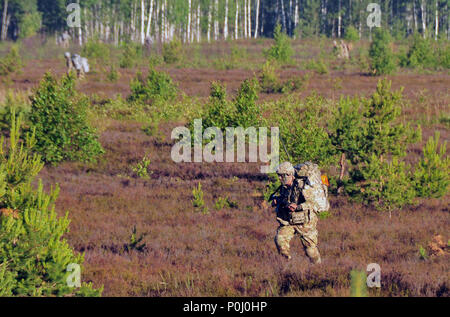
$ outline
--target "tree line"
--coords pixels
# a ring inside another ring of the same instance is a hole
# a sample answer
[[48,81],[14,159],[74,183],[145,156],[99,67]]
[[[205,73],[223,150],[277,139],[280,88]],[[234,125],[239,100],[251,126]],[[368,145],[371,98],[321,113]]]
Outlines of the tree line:
[[[425,37],[443,37],[448,39],[450,35],[449,10],[450,0],[1,0],[0,7],[1,25],[0,40],[25,38],[35,34],[52,35],[66,31],[81,44],[91,39],[96,39],[117,44],[124,41],[139,42],[143,44],[147,41],[169,42],[176,37],[186,43],[221,40],[272,37],[276,25],[280,24],[284,32],[295,38],[324,35],[329,37],[342,38],[351,25],[357,30],[360,38],[369,38],[372,32],[366,20],[372,12],[367,10],[369,3],[375,3],[379,5],[381,16],[381,27],[386,28],[397,39],[405,38],[412,33],[419,32]],[[68,27],[67,18],[73,19],[77,13],[80,18],[79,27]],[[70,3],[76,4],[67,10]]]

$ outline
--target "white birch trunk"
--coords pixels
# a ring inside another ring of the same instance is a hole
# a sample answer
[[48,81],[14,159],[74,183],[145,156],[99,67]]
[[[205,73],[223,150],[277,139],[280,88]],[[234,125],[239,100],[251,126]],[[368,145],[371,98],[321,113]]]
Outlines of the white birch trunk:
[[417,32],[418,27],[417,16],[416,6],[416,2],[417,1],[413,0],[413,10],[414,24],[414,28]]
[[254,38],[256,39],[258,36],[259,20],[259,12],[260,4],[260,0],[257,0],[256,5],[256,10],[255,27]]
[[208,43],[210,42],[211,38],[211,30],[212,16],[212,12],[213,8],[212,7],[212,2],[210,2],[208,13],[208,24],[207,35],[207,39]]
[[224,28],[224,39],[227,40],[228,36],[228,0],[226,0],[225,5],[225,11]]
[[146,38],[150,36],[151,27],[153,11],[153,0],[150,0],[150,5],[149,9],[147,25],[146,32]]
[[201,42],[201,8],[200,3],[198,3],[197,10],[197,42]]
[[239,36],[238,37],[239,27],[239,0],[236,0],[236,5],[235,22],[235,31],[234,29],[235,35],[235,39],[237,40]]
[[341,10],[341,0],[339,0],[338,3],[338,11],[339,9],[338,16],[338,38],[341,38],[341,25],[342,21]]
[[294,37],[295,35],[295,30],[297,29],[299,22],[299,9],[298,0],[295,0],[294,18]]
[[426,38],[426,5],[425,0],[422,0],[421,3],[421,12],[422,24],[423,38]]
[[435,40],[437,40],[438,36],[439,27],[439,23],[438,6],[438,1],[436,0],[435,17]]
[[190,40],[190,35],[191,19],[191,0],[188,0],[188,17],[187,26],[186,35],[187,41],[189,44]]
[[215,0],[214,18],[214,38],[216,42],[218,40],[219,26],[219,20],[218,11],[219,5],[218,0]]
[[144,45],[145,41],[145,4],[144,0],[141,0],[141,28],[140,33],[141,44]]
[[247,30],[248,32],[247,23],[247,0],[244,0],[244,38],[247,38]]
[[283,20],[282,24],[283,22],[283,28],[286,32],[286,18],[284,6],[284,1],[282,0],[280,0],[281,2],[282,20],[283,18],[282,22]]
[[247,11],[248,15],[248,37],[251,38],[251,0],[248,0],[248,7]]

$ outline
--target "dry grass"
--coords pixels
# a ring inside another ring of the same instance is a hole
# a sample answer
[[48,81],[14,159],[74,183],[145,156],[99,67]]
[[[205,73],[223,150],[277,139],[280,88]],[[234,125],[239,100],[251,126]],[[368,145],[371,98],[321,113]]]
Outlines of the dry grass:
[[[162,123],[160,127],[167,141],[145,135],[137,122],[109,120],[102,129],[101,142],[107,153],[95,164],[64,163],[57,167],[46,167],[41,174],[47,189],[51,184],[59,183],[61,191],[56,207],[60,212],[69,211],[71,223],[67,240],[78,252],[85,252],[85,269],[82,280],[105,286],[104,296],[349,296],[351,269],[364,270],[369,263],[378,263],[381,267],[381,290],[371,290],[369,294],[375,296],[450,296],[449,257],[448,247],[441,256],[431,256],[424,260],[420,259],[419,250],[421,245],[431,252],[429,244],[438,233],[445,242],[450,238],[449,196],[439,200],[426,200],[393,214],[391,219],[385,214],[349,202],[344,198],[332,197],[331,216],[319,222],[319,247],[323,260],[322,265],[312,266],[304,255],[299,239],[294,239],[292,245],[293,260],[288,263],[277,254],[273,240],[277,226],[273,212],[262,199],[261,193],[267,180],[266,176],[259,173],[258,164],[227,163],[223,164],[176,164],[170,158],[170,131],[177,123]],[[445,141],[449,139],[449,127],[432,121],[439,115],[448,112],[448,89],[450,78],[448,74],[423,75],[401,72],[390,77],[394,88],[405,86],[404,94],[409,102],[405,109],[405,119],[410,120],[425,120],[424,141],[409,150],[408,161],[418,160],[421,146],[437,129]],[[220,80],[225,82],[230,93],[234,93],[243,79],[253,76],[253,71],[239,69],[224,71],[205,69],[174,68],[166,68],[186,95],[207,98],[211,81]],[[378,79],[362,75],[355,70],[338,70],[325,76],[312,75],[308,87],[297,96],[301,97],[315,90],[328,98],[336,98],[340,95],[368,94],[373,92]],[[11,89],[24,90],[36,86],[45,71],[51,69],[58,74],[64,73],[63,59],[28,60],[28,66],[22,74],[12,76]],[[100,75],[92,74],[79,84],[80,91],[112,97],[119,92],[125,97],[129,92],[129,81],[137,70],[122,70],[119,83],[111,84],[98,79]],[[192,188],[202,182],[208,214],[196,211],[191,204]],[[131,168],[147,154],[151,161],[149,169],[153,172],[148,180],[134,178]],[[125,251],[135,224],[138,234],[145,234],[143,251]],[[216,211],[213,203],[221,196],[237,202],[237,207]],[[259,54],[269,41],[252,41],[246,44],[250,56]],[[295,66],[281,70],[281,78],[287,78],[306,72]],[[215,55],[226,48],[209,46],[204,49]],[[341,79],[340,87],[332,87],[335,79]],[[309,44],[295,43],[297,51]],[[262,99],[279,98],[273,95],[263,95]]]

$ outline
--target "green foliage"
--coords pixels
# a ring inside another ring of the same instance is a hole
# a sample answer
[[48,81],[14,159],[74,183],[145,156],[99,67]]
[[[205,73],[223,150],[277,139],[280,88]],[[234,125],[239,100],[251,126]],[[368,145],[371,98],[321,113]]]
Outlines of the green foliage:
[[432,44],[430,39],[424,39],[419,33],[415,33],[412,44],[407,54],[408,66],[412,67],[435,68],[437,65],[437,58]]
[[175,38],[175,39],[168,43],[164,43],[163,45],[162,52],[163,58],[165,63],[169,64],[173,64],[180,61],[183,57],[182,43],[179,39]]
[[112,83],[116,83],[120,77],[120,73],[119,73],[114,65],[115,64],[111,64],[110,68],[106,75],[107,80]]
[[146,244],[146,243],[142,241],[146,235],[145,233],[138,236],[136,226],[134,226],[131,234],[129,243],[128,243],[124,245],[124,249],[127,253],[133,250],[139,252],[143,252],[147,249]]
[[202,123],[204,128],[211,127],[217,127],[224,131],[226,127],[229,127],[233,120],[235,110],[232,103],[227,100],[226,87],[218,82],[213,82],[211,86],[209,102],[207,106],[206,111],[202,117]]
[[419,197],[431,197],[438,198],[442,197],[447,193],[450,182],[450,177],[449,173],[450,167],[450,158],[446,154],[446,142],[443,143],[438,150],[439,138],[439,132],[436,132],[434,138],[430,137],[423,149],[423,156],[416,167],[414,176],[416,191]]
[[142,53],[142,47],[136,44],[132,43],[125,43],[122,47],[123,52],[120,58],[119,64],[120,68],[131,68],[135,67],[137,63],[136,61],[138,60]]
[[109,60],[110,56],[110,50],[108,46],[102,42],[98,40],[89,40],[84,45],[82,49],[82,55],[88,58],[93,58],[105,60]]
[[450,45],[447,40],[444,43],[444,41],[440,43],[438,52],[439,60],[439,64],[445,69],[450,69]]
[[359,40],[359,36],[358,31],[355,27],[351,26],[350,26],[345,30],[344,39],[351,42],[355,42]]
[[37,141],[33,149],[41,154],[45,162],[56,164],[64,160],[79,161],[94,161],[96,157],[104,152],[99,142],[95,130],[88,125],[87,120],[87,111],[89,104],[88,99],[84,96],[77,94],[75,90],[75,79],[71,76],[64,76],[59,83],[50,73],[46,73],[39,86],[31,97],[31,110],[29,116],[30,122],[36,132],[36,137]]
[[256,127],[261,121],[261,111],[256,102],[260,88],[258,80],[255,78],[245,80],[241,85],[239,89],[236,97],[234,100],[235,112],[235,116],[232,123],[232,126],[240,126],[244,128],[251,127],[251,126]]
[[281,63],[291,63],[291,58],[294,52],[292,48],[291,43],[289,38],[286,34],[281,31],[281,25],[277,24],[274,31],[274,37],[275,43],[268,50],[264,52],[265,56],[269,59],[273,59]]
[[426,260],[428,259],[428,255],[426,249],[424,248],[420,245],[419,248],[419,258],[422,260]]
[[328,74],[329,72],[329,70],[327,64],[321,59],[312,59],[305,64],[305,68],[309,70],[312,70],[321,75]]
[[202,209],[202,213],[206,214],[208,211],[207,207],[205,205],[204,199],[203,197],[204,195],[200,181],[197,188],[194,187],[192,191],[193,198],[191,201],[192,203],[194,208]]
[[[0,296],[99,296],[103,290],[93,290],[92,285],[83,283],[79,289],[69,287],[67,281],[71,272],[66,271],[70,262],[80,265],[84,262],[83,255],[76,255],[73,250],[62,237],[68,232],[69,220],[67,214],[63,217],[58,217],[53,207],[59,191],[58,186],[48,194],[43,191],[43,182],[39,181],[37,190],[32,184],[43,166],[39,154],[32,154],[32,148],[36,142],[34,134],[27,134],[25,144],[20,141],[20,119],[16,120],[14,112],[8,148],[0,147]],[[0,142],[4,144],[3,135]]]
[[282,85],[281,85],[279,76],[275,73],[276,68],[276,64],[270,60],[269,60],[263,65],[262,69],[261,74],[259,78],[260,86],[262,91],[268,93],[281,92],[282,88]]
[[341,98],[338,105],[333,111],[333,115],[328,127],[329,131],[330,140],[336,151],[337,152],[345,155],[348,159],[353,160],[358,155],[360,148],[361,135],[363,124],[363,117],[360,110],[359,98]]
[[30,106],[28,98],[25,94],[17,93],[16,94],[9,90],[7,93],[5,102],[0,106],[0,130],[4,130],[6,131],[10,129],[13,122],[11,114],[13,110],[17,116],[21,116],[22,120],[26,122],[28,118],[28,114],[30,110]]
[[29,13],[25,13],[21,18],[19,29],[19,38],[23,39],[26,38],[30,37],[36,34],[41,26],[42,19],[41,14],[41,13],[36,11]]
[[403,162],[399,161],[397,157],[393,157],[391,162],[384,161],[374,154],[366,163],[362,164],[357,171],[352,174],[353,178],[359,178],[362,180],[358,184],[359,193],[352,193],[357,197],[361,198],[364,203],[372,205],[379,210],[392,212],[394,210],[401,209],[404,205],[412,203],[416,193],[413,185],[411,181],[412,177],[409,166]]
[[224,197],[220,197],[216,200],[215,205],[215,209],[217,210],[221,210],[225,208],[237,208],[238,206],[237,202],[233,201],[228,197],[222,198]]
[[351,282],[350,297],[367,297],[367,291],[366,278],[367,280],[366,272],[363,271],[353,270],[350,272]]
[[418,141],[421,137],[421,128],[414,129],[409,126],[397,122],[401,112],[401,105],[403,101],[402,90],[394,91],[391,90],[391,82],[386,79],[382,79],[377,85],[376,91],[364,104],[363,114],[364,120],[359,156],[364,160],[368,159],[373,154],[379,157],[390,153],[397,156],[404,156],[408,144]]
[[268,174],[268,177],[269,179],[263,191],[264,200],[267,201],[271,198],[270,197],[281,184],[281,183],[276,173],[271,173],[273,174]]
[[[294,163],[299,163],[307,161],[312,161],[321,165],[328,165],[333,159],[333,147],[324,126],[323,117],[320,107],[321,98],[313,95],[307,98],[305,104],[298,108],[287,109],[280,113],[274,114],[272,120],[277,123],[280,129],[280,148],[282,149],[280,153],[281,161],[288,160]],[[289,156],[286,155],[284,148],[288,152]]]
[[301,89],[309,79],[308,75],[296,77],[292,78],[283,83],[276,72],[277,70],[277,63],[269,59],[263,66],[259,78],[259,82],[261,91],[268,93],[288,93],[297,90]]
[[147,103],[157,103],[172,101],[176,98],[178,91],[176,84],[173,81],[169,74],[164,72],[155,70],[154,68],[150,68],[147,76],[145,79],[141,72],[138,72],[135,78],[130,82],[131,94],[128,98],[128,101],[135,101]]
[[[148,168],[151,162],[150,159],[145,156],[144,157],[144,158],[134,166],[132,166],[132,170],[135,175],[140,178],[147,179],[149,178],[149,175]],[[152,172],[149,173],[152,174]]]
[[21,57],[19,53],[19,49],[18,45],[12,45],[8,54],[2,59],[0,59],[0,76],[6,76],[17,71],[23,66]]
[[374,37],[369,50],[370,65],[372,74],[377,76],[381,75],[390,74],[396,69],[395,57],[392,51],[391,44],[391,39],[388,31],[383,28],[376,28],[374,33]]

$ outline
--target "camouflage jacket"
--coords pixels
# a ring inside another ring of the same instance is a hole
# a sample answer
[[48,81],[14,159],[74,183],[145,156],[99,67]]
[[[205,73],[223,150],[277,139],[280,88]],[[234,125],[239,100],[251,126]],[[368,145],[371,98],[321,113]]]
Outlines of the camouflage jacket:
[[277,206],[276,211],[278,217],[285,221],[289,221],[289,217],[290,211],[287,207],[291,204],[294,203],[298,205],[296,211],[312,211],[316,213],[320,211],[319,201],[322,197],[324,193],[317,193],[317,188],[311,186],[303,181],[304,180],[295,179],[292,186],[281,186],[279,189],[279,194],[276,198],[277,202]]

